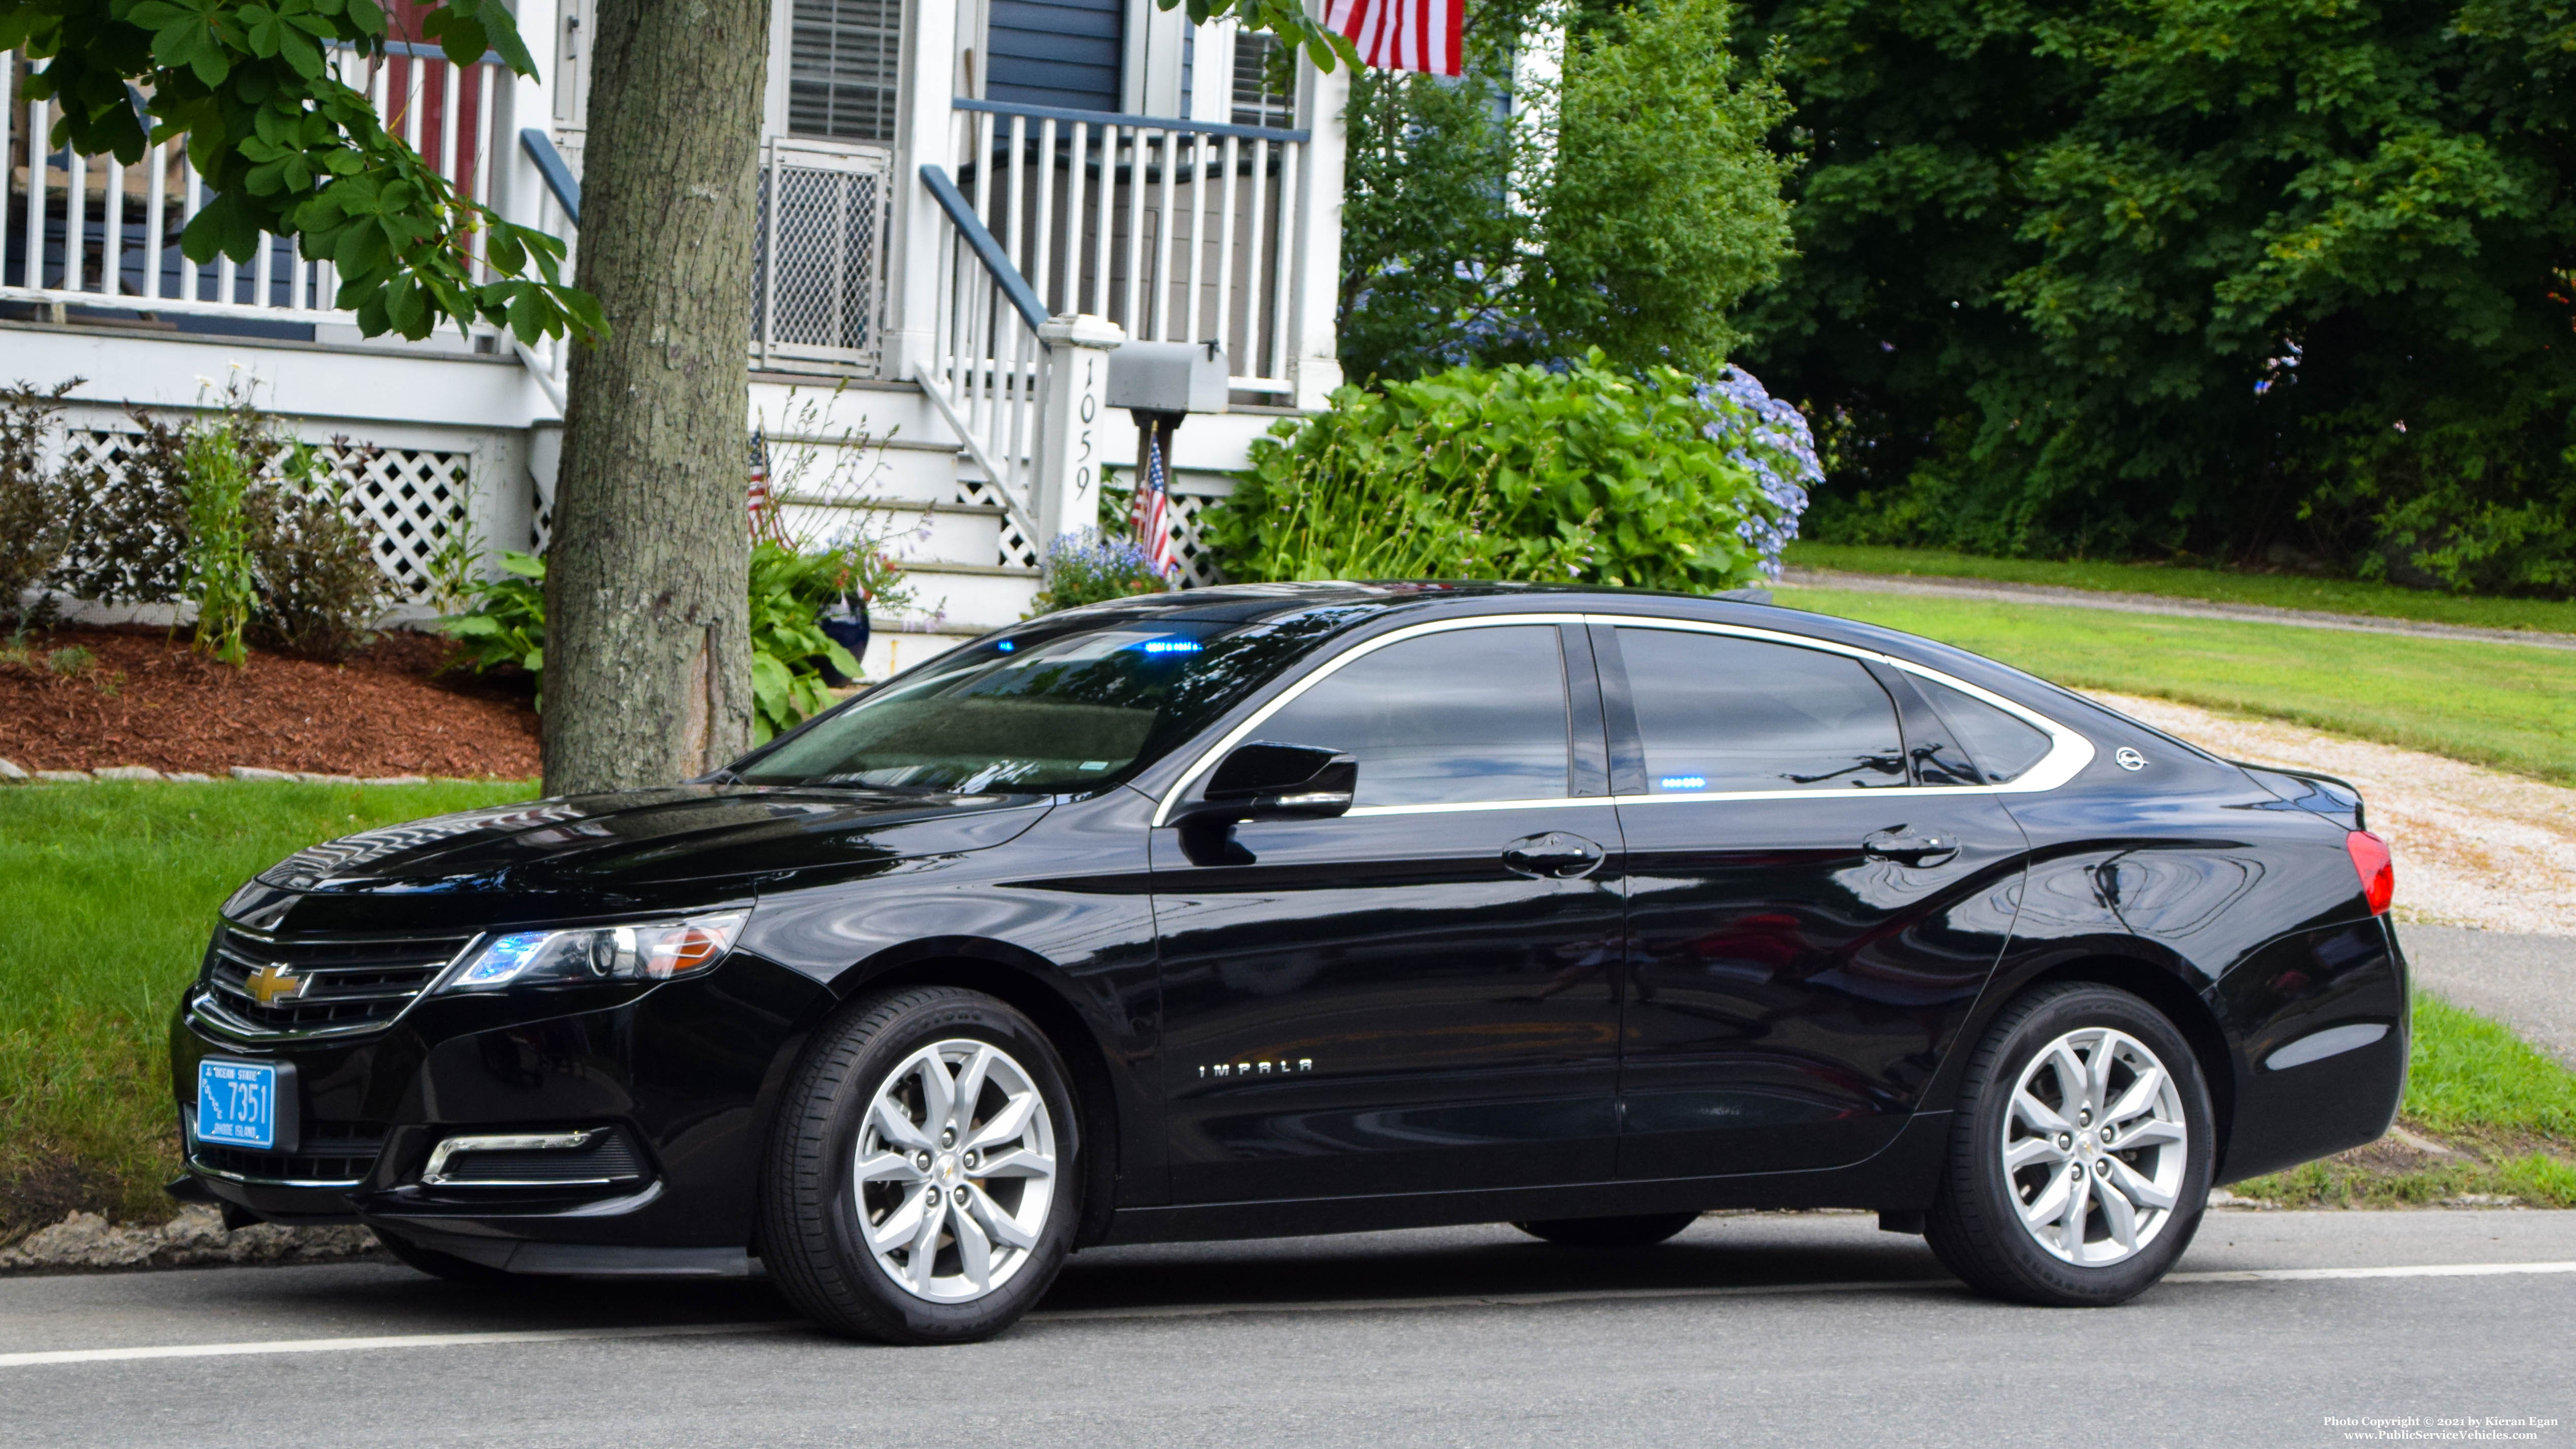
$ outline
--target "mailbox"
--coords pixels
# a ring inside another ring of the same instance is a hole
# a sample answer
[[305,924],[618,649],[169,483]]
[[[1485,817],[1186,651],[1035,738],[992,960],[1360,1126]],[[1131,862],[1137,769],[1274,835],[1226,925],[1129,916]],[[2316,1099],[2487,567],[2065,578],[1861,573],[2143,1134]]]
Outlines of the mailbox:
[[1128,342],[1124,343],[1109,353],[1105,401],[1108,406],[1164,414],[1227,412],[1229,365],[1218,343]]

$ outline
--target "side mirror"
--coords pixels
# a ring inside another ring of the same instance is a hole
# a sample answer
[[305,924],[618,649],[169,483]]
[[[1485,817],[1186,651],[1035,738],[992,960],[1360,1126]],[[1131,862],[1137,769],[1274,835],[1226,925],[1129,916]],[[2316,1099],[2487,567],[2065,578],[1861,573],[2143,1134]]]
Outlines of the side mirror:
[[1351,755],[1325,748],[1257,741],[1238,746],[1218,764],[1199,800],[1186,810],[1191,816],[1220,816],[1232,821],[1279,819],[1319,819],[1340,816],[1352,806],[1356,791],[1357,765]]

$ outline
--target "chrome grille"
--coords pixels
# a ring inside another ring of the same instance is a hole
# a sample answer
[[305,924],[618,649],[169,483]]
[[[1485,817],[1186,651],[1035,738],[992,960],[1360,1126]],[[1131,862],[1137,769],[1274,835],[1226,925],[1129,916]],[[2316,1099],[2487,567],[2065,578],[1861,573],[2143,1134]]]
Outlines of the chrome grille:
[[[238,1037],[302,1037],[353,1034],[377,1029],[394,1020],[474,938],[466,933],[428,937],[337,938],[270,936],[227,924],[218,930],[201,978],[194,1005],[201,1020]],[[260,977],[271,972],[300,983],[291,994],[260,1000]]]

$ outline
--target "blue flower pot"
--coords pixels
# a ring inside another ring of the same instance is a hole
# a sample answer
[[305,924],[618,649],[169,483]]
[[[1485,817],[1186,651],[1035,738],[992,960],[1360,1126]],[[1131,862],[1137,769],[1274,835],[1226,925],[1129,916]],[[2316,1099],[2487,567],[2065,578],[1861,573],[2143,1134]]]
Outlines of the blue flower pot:
[[[842,646],[855,659],[862,660],[871,634],[871,624],[863,603],[854,604],[845,599],[825,607],[817,616],[818,626],[826,636]],[[821,662],[821,671],[827,686],[838,688],[857,682],[844,676],[827,661]]]

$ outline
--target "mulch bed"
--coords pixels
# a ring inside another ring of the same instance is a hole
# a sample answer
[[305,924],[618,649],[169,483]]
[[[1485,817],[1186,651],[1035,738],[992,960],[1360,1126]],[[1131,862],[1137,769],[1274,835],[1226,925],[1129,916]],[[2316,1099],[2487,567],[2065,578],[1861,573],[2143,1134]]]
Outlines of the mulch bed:
[[[192,651],[185,635],[147,627],[73,627],[29,634],[27,659],[0,663],[0,756],[31,772],[132,765],[221,776],[234,765],[333,775],[532,778],[539,773],[537,721],[525,682],[491,681],[441,671],[456,647],[448,640],[403,630],[391,630],[370,647],[338,665],[255,652],[239,670]],[[78,647],[96,659],[77,674],[60,674],[48,662],[54,651]]]

